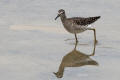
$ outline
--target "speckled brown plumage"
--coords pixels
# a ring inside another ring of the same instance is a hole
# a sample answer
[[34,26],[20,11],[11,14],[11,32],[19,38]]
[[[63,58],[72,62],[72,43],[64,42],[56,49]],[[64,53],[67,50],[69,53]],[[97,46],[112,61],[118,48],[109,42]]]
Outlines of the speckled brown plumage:
[[78,17],[68,18],[73,20],[75,24],[84,26],[87,25],[94,23],[94,22],[100,18],[100,16],[95,16],[97,17],[87,17],[89,18]]

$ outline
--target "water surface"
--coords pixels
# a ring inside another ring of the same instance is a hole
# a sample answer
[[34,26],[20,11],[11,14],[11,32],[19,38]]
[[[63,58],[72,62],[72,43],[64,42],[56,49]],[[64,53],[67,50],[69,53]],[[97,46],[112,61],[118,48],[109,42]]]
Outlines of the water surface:
[[[9,0],[0,0],[0,6],[1,4],[0,11],[0,80],[59,80],[53,72],[58,72],[60,64],[65,63],[64,74],[61,80],[98,80],[120,80],[120,68],[119,70],[120,64],[120,36],[119,38],[120,30],[120,18],[119,14],[120,2],[119,0],[98,0],[100,1],[92,0],[69,0],[69,2],[65,0]],[[61,8],[65,9],[68,17],[78,16],[82,16],[86,17],[91,16],[102,16],[101,19],[96,22],[93,26],[96,27],[98,44],[96,46],[95,56],[86,56],[92,53],[94,48],[93,37],[93,31],[87,31],[83,33],[78,35],[79,39],[79,43],[74,51],[75,42],[74,39],[74,35],[67,33],[64,29],[59,19],[55,22],[54,19],[56,17],[58,9],[62,9]],[[92,64],[88,62],[82,63],[83,66],[79,63],[84,62],[84,56],[87,60],[91,60]],[[69,56],[68,59],[64,59],[70,52],[72,56]],[[72,53],[77,53],[77,56],[76,56]],[[73,62],[70,65],[69,62]],[[78,57],[81,56],[83,57]]]

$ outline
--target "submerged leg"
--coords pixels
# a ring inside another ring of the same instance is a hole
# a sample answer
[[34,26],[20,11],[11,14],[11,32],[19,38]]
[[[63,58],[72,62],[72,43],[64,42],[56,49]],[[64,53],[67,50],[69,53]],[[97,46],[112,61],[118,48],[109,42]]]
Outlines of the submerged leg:
[[75,51],[78,43],[79,42],[76,42],[75,45],[74,49]]
[[93,53],[88,56],[94,56],[95,54],[96,44],[94,42],[94,46]]
[[75,32],[75,34],[76,44],[78,41],[77,36]]
[[91,28],[87,30],[93,30],[94,32],[94,43],[96,44],[97,43],[96,36],[96,30],[94,28]]
[[94,43],[94,46],[93,53],[90,55],[93,56],[95,55],[96,43]]

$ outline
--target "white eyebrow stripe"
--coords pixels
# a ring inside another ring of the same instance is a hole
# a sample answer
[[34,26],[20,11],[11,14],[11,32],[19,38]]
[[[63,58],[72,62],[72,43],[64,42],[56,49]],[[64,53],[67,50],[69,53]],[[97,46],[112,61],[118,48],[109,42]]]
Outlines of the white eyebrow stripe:
[[60,14],[64,13],[62,12],[58,13]]

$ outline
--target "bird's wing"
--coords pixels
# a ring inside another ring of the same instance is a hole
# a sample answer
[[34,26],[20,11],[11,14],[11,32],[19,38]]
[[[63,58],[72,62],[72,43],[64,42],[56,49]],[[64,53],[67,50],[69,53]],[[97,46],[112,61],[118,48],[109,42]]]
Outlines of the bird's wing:
[[89,18],[77,17],[69,18],[69,20],[73,20],[73,23],[77,25],[82,25],[80,26],[84,25],[82,26],[88,25],[93,23],[101,17],[99,16],[95,16],[97,17],[87,17]]

